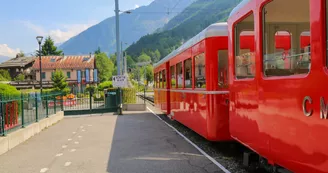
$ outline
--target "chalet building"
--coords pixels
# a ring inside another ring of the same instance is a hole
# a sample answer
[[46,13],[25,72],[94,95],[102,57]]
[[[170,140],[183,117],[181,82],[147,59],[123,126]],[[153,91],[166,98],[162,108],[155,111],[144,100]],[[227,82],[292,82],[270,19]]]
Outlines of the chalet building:
[[[70,88],[74,91],[79,91],[84,90],[87,84],[93,84],[98,82],[97,71],[95,67],[95,55],[87,55],[85,56],[81,55],[76,56],[42,56],[42,73],[41,75],[43,83],[47,83],[51,82],[51,78],[54,73],[56,69],[61,70],[67,78],[67,82],[69,83]],[[36,58],[32,68],[36,75],[36,81],[39,82],[40,80],[40,73],[39,58]]]
[[17,75],[22,74],[26,75],[25,76],[25,80],[27,80],[31,81],[35,79],[35,75],[32,70],[32,67],[34,62],[36,58],[34,57],[22,57],[16,56],[16,58],[11,59],[0,64],[0,69],[7,70],[9,73],[12,79],[14,79]]

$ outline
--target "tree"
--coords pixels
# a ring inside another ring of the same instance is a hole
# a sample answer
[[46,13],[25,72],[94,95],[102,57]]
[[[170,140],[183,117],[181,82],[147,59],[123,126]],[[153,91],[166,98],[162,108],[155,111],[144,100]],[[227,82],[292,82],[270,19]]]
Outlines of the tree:
[[25,53],[23,51],[19,51],[21,52],[17,54],[17,57],[24,57],[25,55]]
[[19,74],[18,74],[14,80],[17,81],[24,81],[25,79],[25,75],[21,73]]
[[57,69],[54,73],[52,77],[51,78],[51,79],[53,83],[53,91],[62,92],[66,93],[67,95],[70,91],[70,89],[68,87],[68,83],[66,82],[67,78],[62,71]]
[[133,60],[131,56],[128,55],[127,58],[127,66],[129,67],[133,67],[135,65],[135,61]]
[[154,51],[153,62],[157,62],[156,63],[160,60],[161,56],[161,55],[158,49],[156,49],[155,53]]
[[99,77],[101,82],[107,81],[111,79],[113,75],[114,65],[111,59],[109,59],[107,55],[104,53],[99,53],[101,54],[96,54],[96,66],[99,72]]
[[8,70],[1,69],[0,72],[0,81],[11,81],[12,79],[8,71]]
[[149,83],[153,82],[154,78],[153,67],[152,65],[147,65],[149,66],[145,67],[145,69],[144,73],[146,73],[146,77],[147,85],[147,87]]
[[143,52],[138,58],[138,62],[146,62],[151,61],[151,57],[146,54]]
[[96,54],[100,54],[101,52],[101,50],[99,46],[98,49],[93,53]]
[[[50,36],[48,36],[45,41],[43,45],[42,46],[41,55],[44,56],[55,55],[59,56],[63,54],[64,53],[60,50],[57,50],[57,48],[54,44],[54,42]],[[37,51],[37,56],[39,56],[39,51]]]

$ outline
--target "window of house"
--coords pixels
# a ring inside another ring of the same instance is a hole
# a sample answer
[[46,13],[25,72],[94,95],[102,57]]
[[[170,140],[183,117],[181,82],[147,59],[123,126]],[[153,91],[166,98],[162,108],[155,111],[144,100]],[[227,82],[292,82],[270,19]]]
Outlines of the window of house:
[[235,51],[235,71],[236,79],[241,79],[254,78],[255,74],[255,51],[254,30],[254,16],[255,15],[251,14],[245,18],[241,21],[235,25],[235,47],[234,45]]
[[42,79],[45,79],[46,78],[46,74],[47,73],[43,72],[41,74]]
[[178,81],[177,80],[178,86],[178,88],[183,88],[183,80],[182,65],[182,61],[180,64],[179,62],[176,66],[177,77]]
[[176,79],[175,70],[175,66],[171,66],[170,68],[171,76],[171,88],[176,88]]
[[195,65],[195,88],[206,88],[206,77],[205,60],[205,54],[203,53],[200,54],[194,57]]
[[192,61],[190,57],[189,59],[185,60],[184,63],[184,80],[185,88],[192,88]]
[[71,77],[71,72],[67,72],[67,78],[70,79]]
[[[286,1],[278,0],[274,0],[265,5],[263,9],[263,72],[266,77],[277,76],[289,76],[309,73],[311,65],[310,40],[310,15],[309,10],[310,0],[292,0]],[[289,6],[295,5],[296,3],[298,10],[290,10]],[[283,4],[284,8],[276,8],[278,7],[282,7]]]
[[218,76],[219,88],[228,88],[228,50],[219,50],[218,53]]
[[81,78],[85,78],[86,74],[85,71],[81,71]]

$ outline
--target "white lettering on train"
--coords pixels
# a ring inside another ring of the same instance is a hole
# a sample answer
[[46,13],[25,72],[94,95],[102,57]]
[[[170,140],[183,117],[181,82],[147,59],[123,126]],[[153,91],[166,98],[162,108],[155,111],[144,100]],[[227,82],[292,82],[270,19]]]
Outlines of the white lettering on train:
[[[324,97],[320,97],[320,118],[323,119],[328,119],[328,106],[325,102],[325,101]],[[306,105],[307,103],[312,104],[313,102],[311,97],[307,96],[303,99],[303,101],[302,106],[304,115],[308,117],[312,116],[313,112],[313,109],[307,109]]]
[[328,111],[328,105],[325,104],[325,101],[323,97],[321,97],[320,100],[320,118],[323,119],[327,119]]

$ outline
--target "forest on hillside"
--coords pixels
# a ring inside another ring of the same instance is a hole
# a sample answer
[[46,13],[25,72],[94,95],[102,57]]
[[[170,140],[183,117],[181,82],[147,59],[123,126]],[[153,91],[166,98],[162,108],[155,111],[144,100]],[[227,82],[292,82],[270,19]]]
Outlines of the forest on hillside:
[[138,57],[148,55],[151,59],[153,63],[157,62],[161,59],[180,46],[189,39],[196,35],[204,29],[213,23],[226,21],[231,11],[241,0],[198,0],[189,6],[179,14],[172,19],[162,28],[157,30],[158,32],[144,36],[139,40],[131,45],[126,51],[130,55],[132,60],[139,63],[140,58]]

